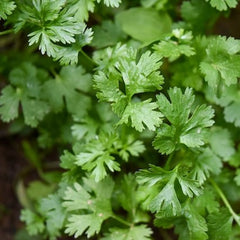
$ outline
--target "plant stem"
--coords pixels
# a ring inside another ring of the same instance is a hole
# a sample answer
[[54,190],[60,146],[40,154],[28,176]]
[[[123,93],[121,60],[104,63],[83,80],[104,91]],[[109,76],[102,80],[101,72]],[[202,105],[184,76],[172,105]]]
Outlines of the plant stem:
[[240,226],[240,218],[235,212],[232,208],[229,202],[224,194],[217,184],[213,179],[209,179],[212,185],[215,189],[221,198],[227,208],[238,225]]
[[96,61],[92,61],[94,60],[90,57],[81,49],[80,51],[83,56],[87,59],[89,60],[87,61],[89,61],[95,66],[96,66],[98,65],[94,62]]
[[7,30],[0,32],[0,36],[10,34],[8,33],[13,33],[13,29],[8,29],[10,30]]
[[168,158],[164,168],[166,169],[164,170],[170,170],[170,165],[174,155],[174,153],[171,153]]
[[119,217],[115,215],[112,215],[111,217],[121,223],[128,226],[129,227],[133,226],[132,225],[132,224]]

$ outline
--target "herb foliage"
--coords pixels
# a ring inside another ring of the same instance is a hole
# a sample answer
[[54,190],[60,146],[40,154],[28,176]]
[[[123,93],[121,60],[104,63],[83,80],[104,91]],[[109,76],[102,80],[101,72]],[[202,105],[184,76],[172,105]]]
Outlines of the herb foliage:
[[[38,147],[31,143],[24,143],[24,150],[30,162],[37,170],[40,179],[30,183],[23,193],[21,219],[26,225],[25,239],[54,239],[67,235],[81,239],[120,240],[176,239],[183,240],[229,240],[238,239],[240,234],[239,195],[240,177],[239,162],[240,92],[239,86],[240,68],[240,40],[230,37],[211,35],[212,27],[218,18],[237,6],[237,0],[194,0],[188,1],[144,0],[138,1],[100,0],[0,0],[0,18],[3,25],[0,35],[3,40],[0,44],[6,44],[7,37],[20,42],[21,47],[7,48],[0,53],[0,74],[7,80],[0,97],[0,117],[5,122],[9,122],[12,133],[36,132]],[[45,153],[56,147],[61,153],[58,169],[54,171],[45,167],[48,160]]]

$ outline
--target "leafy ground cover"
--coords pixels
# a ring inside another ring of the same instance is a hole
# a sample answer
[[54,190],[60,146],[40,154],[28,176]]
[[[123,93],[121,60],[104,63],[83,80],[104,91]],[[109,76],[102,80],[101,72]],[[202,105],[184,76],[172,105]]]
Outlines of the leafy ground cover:
[[[239,213],[240,159],[239,131],[240,121],[240,42],[233,22],[224,36],[222,29],[228,18],[233,19],[238,9],[236,0],[208,0],[204,1],[150,0],[132,1],[110,0],[1,0],[0,7],[1,30],[0,35],[0,70],[1,78],[0,117],[7,125],[3,125],[3,139],[7,139],[3,151],[1,179],[6,181],[1,189],[8,189],[10,175],[4,173],[8,166],[13,173],[15,190],[21,209],[20,214],[17,206],[13,218],[17,223],[13,228],[3,227],[12,231],[15,240],[72,239],[127,240],[168,239],[191,240],[227,240],[240,239],[240,217]],[[12,205],[0,197],[0,215],[3,220]],[[16,221],[16,217],[21,219],[21,224]],[[14,196],[8,201],[15,202]]]

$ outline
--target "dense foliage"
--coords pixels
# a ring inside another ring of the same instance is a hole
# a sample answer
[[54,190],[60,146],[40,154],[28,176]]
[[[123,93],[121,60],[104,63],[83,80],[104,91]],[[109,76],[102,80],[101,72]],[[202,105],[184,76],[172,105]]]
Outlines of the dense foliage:
[[[231,37],[213,35],[213,26],[219,17],[231,15],[231,9],[237,7],[237,0],[194,0],[188,1],[166,0],[8,0],[0,0],[1,31],[0,36],[0,72],[3,85],[0,98],[0,115],[3,122],[10,122],[9,132],[21,135],[32,141],[24,141],[22,145],[26,156],[40,177],[31,181],[23,176],[17,187],[19,199],[23,206],[20,219],[26,223],[26,229],[17,234],[16,239],[55,239],[67,235],[80,239],[121,240],[173,239],[186,240],[234,240],[240,237],[240,207],[240,130],[240,41]],[[53,148],[58,150],[61,161],[57,164],[48,157]]]

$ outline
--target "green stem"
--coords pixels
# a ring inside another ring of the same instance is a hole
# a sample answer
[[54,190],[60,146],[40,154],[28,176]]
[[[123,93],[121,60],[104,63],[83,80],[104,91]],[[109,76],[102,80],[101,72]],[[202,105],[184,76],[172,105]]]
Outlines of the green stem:
[[132,224],[119,217],[115,215],[112,215],[111,217],[121,223],[128,226],[129,227],[133,226],[132,225]]
[[94,60],[90,57],[81,49],[80,51],[83,56],[87,59],[89,60],[87,61],[90,61],[94,66],[98,66],[97,65],[95,61],[92,61]]
[[170,165],[174,155],[174,153],[171,153],[168,158],[164,168],[166,169],[164,170],[170,170]]
[[13,29],[8,29],[10,30],[7,30],[0,32],[0,36],[10,34],[8,33],[13,33]]
[[213,179],[209,179],[212,185],[215,189],[221,198],[227,208],[238,225],[240,226],[240,217],[235,213],[226,197],[215,181]]

